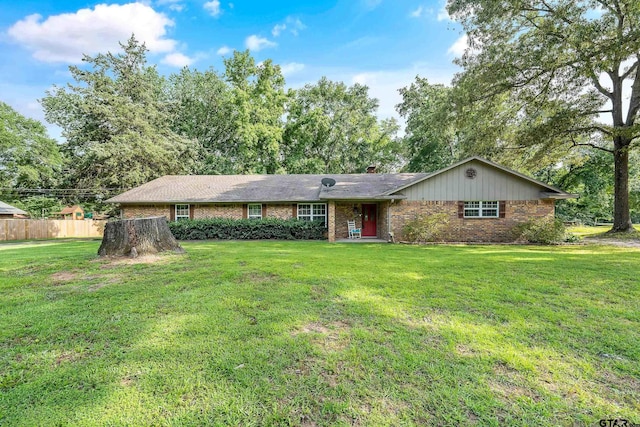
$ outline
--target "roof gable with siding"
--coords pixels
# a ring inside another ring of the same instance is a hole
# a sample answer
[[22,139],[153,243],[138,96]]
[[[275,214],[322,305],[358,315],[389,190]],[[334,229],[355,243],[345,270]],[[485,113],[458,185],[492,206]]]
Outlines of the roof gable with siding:
[[[465,200],[469,201],[494,200],[534,200],[548,197],[549,193],[556,193],[560,197],[570,196],[565,192],[480,158],[471,158],[430,175],[419,181],[394,192],[393,194],[403,194],[408,200],[443,201],[456,201]],[[473,168],[476,172],[473,178],[468,177],[466,171]]]

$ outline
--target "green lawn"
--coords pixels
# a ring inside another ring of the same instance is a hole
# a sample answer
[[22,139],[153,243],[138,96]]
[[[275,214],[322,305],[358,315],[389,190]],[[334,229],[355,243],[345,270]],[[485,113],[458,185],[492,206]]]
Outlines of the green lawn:
[[416,246],[373,244],[330,244],[323,242],[185,242],[186,256],[162,256],[154,263],[116,263],[96,259],[97,241],[0,244],[0,425],[172,425],[315,425],[597,425],[602,418],[625,418],[640,424],[640,250],[596,245],[548,247],[530,246]]
[[[572,226],[567,228],[567,231],[572,234],[582,237],[605,238],[614,238],[619,240],[640,239],[640,233],[616,233],[613,235],[606,233],[611,229],[611,225],[599,225],[597,226]],[[640,232],[640,225],[634,225],[635,229]]]

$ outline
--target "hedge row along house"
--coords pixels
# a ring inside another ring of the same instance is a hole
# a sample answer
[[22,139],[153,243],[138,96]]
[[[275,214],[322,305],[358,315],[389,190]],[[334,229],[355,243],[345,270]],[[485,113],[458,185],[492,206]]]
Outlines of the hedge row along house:
[[403,227],[406,222],[423,215],[446,213],[449,219],[441,238],[450,242],[507,242],[514,239],[512,231],[516,225],[537,218],[554,217],[555,200],[576,197],[559,189],[480,157],[472,157],[433,173],[375,173],[374,167],[362,174],[274,175],[230,175],[164,176],[106,201],[120,205],[122,217],[166,216],[170,221],[218,217],[234,219],[291,218],[325,222],[329,241],[348,237],[347,221],[354,219],[362,231],[362,237],[399,241],[403,241]]

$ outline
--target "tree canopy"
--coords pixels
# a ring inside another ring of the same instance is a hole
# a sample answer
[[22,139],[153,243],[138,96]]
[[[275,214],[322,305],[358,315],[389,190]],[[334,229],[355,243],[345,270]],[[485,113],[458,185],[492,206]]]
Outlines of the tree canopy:
[[[516,124],[511,142],[524,148],[533,146],[543,153],[561,145],[573,147],[586,146],[613,153],[614,173],[614,231],[632,231],[629,206],[628,165],[629,152],[640,135],[640,128],[636,122],[640,108],[640,3],[633,0],[450,0],[448,10],[452,17],[461,22],[469,37],[470,47],[459,62],[464,68],[453,83],[476,109],[500,96],[506,97]],[[625,88],[629,89],[628,102],[625,106]]]
[[375,114],[378,107],[378,100],[369,97],[368,88],[357,83],[350,87],[341,82],[334,82],[324,77],[315,84],[308,84],[296,91],[288,108],[288,114],[284,137],[285,141],[284,158],[286,170],[291,173],[355,173],[364,171],[370,164],[375,164],[383,170],[393,167],[396,161],[395,157],[397,153],[393,138],[398,129],[395,121],[384,121],[379,123]]
[[42,102],[47,120],[61,127],[66,140],[65,149],[68,157],[69,179],[75,185],[84,188],[127,188],[140,185],[162,175],[189,172],[192,167],[193,143],[188,139],[172,131],[168,104],[164,94],[164,79],[159,76],[154,66],[148,66],[146,62],[146,47],[131,37],[126,44],[122,44],[123,52],[119,54],[100,54],[94,57],[84,56],[85,68],[71,66],[70,71],[77,84],[63,88],[55,87],[47,93]]
[[62,159],[57,142],[48,136],[46,129],[40,122],[24,117],[4,102],[0,102],[0,187],[8,190],[23,187],[33,188],[53,186],[59,178],[62,163]]

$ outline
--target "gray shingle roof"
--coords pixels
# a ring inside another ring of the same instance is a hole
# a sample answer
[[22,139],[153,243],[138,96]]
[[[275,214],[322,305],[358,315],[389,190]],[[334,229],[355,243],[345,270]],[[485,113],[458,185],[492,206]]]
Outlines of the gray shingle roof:
[[[399,174],[336,174],[294,175],[219,175],[165,176],[154,180],[107,200],[112,203],[203,203],[214,202],[218,203],[241,202],[310,202],[323,200],[378,199],[388,198],[384,193],[425,177],[425,173],[401,173]],[[326,177],[336,179],[336,185],[329,188],[321,187],[321,179]]]
[[[471,157],[441,170],[431,173],[351,174],[279,175],[212,175],[166,176],[157,179],[107,200],[107,202],[128,204],[137,203],[211,203],[278,202],[310,202],[326,200],[379,200],[404,198],[402,194],[394,194],[414,184],[433,177],[466,163],[476,160],[497,168],[547,189],[550,198],[568,198],[576,196],[495,163],[479,157]],[[333,178],[337,183],[332,187],[323,187],[320,182],[324,178]]]
[[26,215],[28,214],[24,211],[1,201],[0,202],[0,214],[6,215],[10,214],[19,215]]

